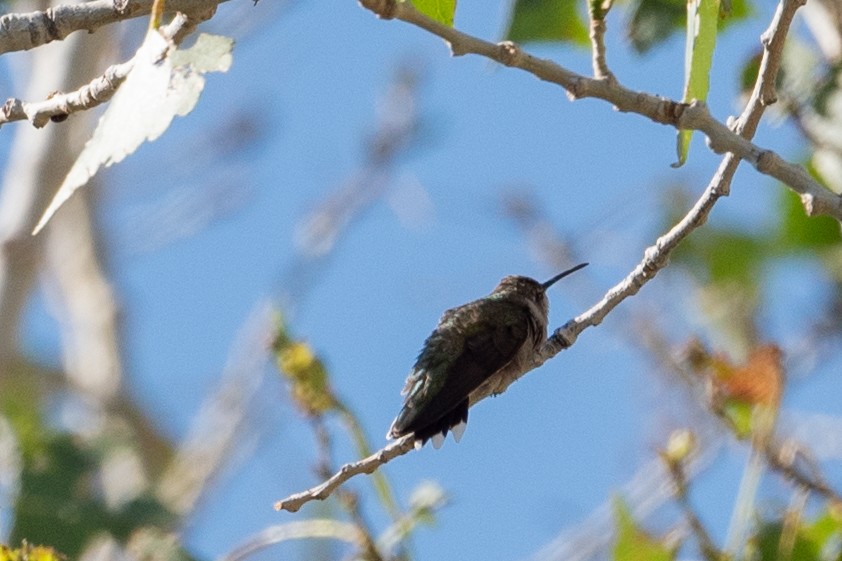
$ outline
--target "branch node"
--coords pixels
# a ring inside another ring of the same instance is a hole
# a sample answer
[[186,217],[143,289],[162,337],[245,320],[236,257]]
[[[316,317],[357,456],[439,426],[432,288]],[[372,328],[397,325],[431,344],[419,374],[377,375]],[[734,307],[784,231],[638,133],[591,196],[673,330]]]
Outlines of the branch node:
[[770,83],[769,84],[765,84],[760,93],[760,102],[762,106],[767,107],[772,105],[777,102],[778,98],[775,88],[774,84]]
[[113,0],[113,9],[118,15],[123,16],[127,13],[129,4],[129,0]]
[[359,0],[359,4],[363,7],[375,13],[378,18],[386,20],[394,19],[396,16],[398,8],[396,0]]
[[801,201],[807,215],[812,217],[818,214],[816,206],[817,201],[814,195],[808,193],[800,195]]
[[42,18],[47,35],[52,40],[58,40],[63,38],[56,23],[53,8],[49,8],[42,13]]
[[558,342],[561,349],[569,348],[574,344],[578,337],[577,333],[573,329],[576,325],[575,320],[570,320],[561,327],[555,330],[553,336]]
[[777,156],[773,151],[765,150],[758,155],[756,163],[756,168],[762,173],[768,175],[776,167],[777,161]]
[[15,115],[22,114],[24,111],[23,107],[23,103],[20,99],[16,98],[8,98],[2,107],[2,112],[5,118],[9,121],[13,120]]
[[498,46],[500,53],[499,61],[506,66],[511,66],[515,67],[520,65],[523,61],[524,55],[523,51],[519,45],[511,41],[502,41]]
[[572,102],[587,95],[588,81],[579,75],[572,80],[572,84],[567,89],[567,96]]
[[765,49],[769,49],[772,44],[773,34],[772,29],[768,29],[762,33],[760,37],[760,41],[762,45]]

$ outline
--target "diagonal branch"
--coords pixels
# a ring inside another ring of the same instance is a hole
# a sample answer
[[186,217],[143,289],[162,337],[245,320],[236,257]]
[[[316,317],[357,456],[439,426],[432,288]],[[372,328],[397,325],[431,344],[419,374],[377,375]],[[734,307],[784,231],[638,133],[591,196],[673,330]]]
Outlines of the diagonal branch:
[[[730,153],[724,157],[702,196],[683,219],[645,251],[643,260],[626,278],[610,290],[600,302],[585,313],[556,330],[540,353],[535,365],[539,365],[573,343],[580,333],[588,327],[598,325],[610,311],[626,298],[633,295],[661,269],[667,265],[670,253],[696,228],[703,224],[717,200],[729,193],[731,181],[739,163],[738,155]],[[803,4],[803,0],[781,0],[769,27],[762,37],[764,50],[757,79],[752,95],[740,117],[735,122],[735,127],[741,138],[747,139],[753,137],[765,107],[775,101],[774,86],[780,65],[780,54],[795,11]],[[838,197],[819,187],[828,196]]]
[[276,502],[274,506],[275,510],[285,510],[291,512],[296,512],[305,504],[313,500],[323,500],[332,494],[335,489],[354,476],[365,473],[371,473],[384,464],[399,456],[404,455],[414,448],[415,444],[414,435],[407,435],[402,438],[388,445],[377,452],[361,460],[343,465],[335,474],[319,485]]
[[[635,294],[662,269],[668,264],[670,253],[691,233],[705,223],[709,214],[720,197],[727,195],[731,181],[741,158],[737,154],[728,152],[700,198],[681,220],[644,252],[644,258],[626,278],[609,290],[603,298],[586,312],[557,329],[535,356],[531,365],[519,375],[518,379],[573,344],[580,333],[589,327],[598,325],[622,301]],[[702,105],[685,106],[685,113],[697,106],[702,109],[707,118],[728,131],[728,135],[749,146],[755,146],[747,140],[753,136],[766,105],[774,103],[774,84],[780,64],[780,52],[794,14],[805,0],[781,0],[775,15],[768,29],[763,35],[764,53],[753,95],[735,124],[738,135],[712,119]],[[526,57],[545,69],[555,69],[558,78],[570,79],[571,84],[582,80],[610,88],[599,91],[611,93],[615,87],[624,95],[633,93],[617,85],[608,85],[609,80],[596,81],[572,73],[552,63],[526,55],[512,44],[493,45],[441,25],[420,14],[407,2],[396,3],[392,0],[360,0],[366,8],[373,9],[373,5],[384,11],[376,11],[381,17],[402,19],[421,26],[450,41],[455,53],[477,52],[494,59],[509,47],[516,49],[521,61]],[[363,460],[343,465],[340,470],[320,485],[288,497],[275,503],[275,509],[295,512],[308,502],[327,498],[337,488],[353,476],[363,473],[370,473],[389,461],[410,451],[414,445],[414,435],[408,435]],[[475,46],[477,50],[457,50],[453,40],[466,42]],[[660,103],[679,104],[644,94],[636,94],[644,98],[651,98]],[[806,174],[802,168],[786,164],[800,170]]]
[[[492,43],[439,23],[418,12],[411,3],[394,0],[359,0],[362,5],[384,19],[398,19],[421,28],[447,41],[454,56],[477,54],[505,65],[518,68],[532,74],[540,79],[563,87],[572,99],[592,97],[611,102],[618,111],[640,114],[658,123],[681,129],[698,130],[707,136],[709,147],[717,154],[730,153],[739,160],[745,160],[762,173],[779,180],[801,196],[808,214],[828,214],[842,221],[842,198],[828,191],[812,178],[802,166],[786,161],[773,151],[759,147],[711,116],[705,104],[697,101],[687,104],[659,96],[631,90],[612,80],[590,78],[574,72],[551,61],[531,55],[512,42]],[[764,35],[764,59],[768,66],[776,69],[779,63],[781,46],[793,14],[806,0],[786,0],[781,3],[772,25]],[[767,102],[773,101],[773,83],[764,82],[761,98]],[[777,29],[784,30],[779,39],[775,39]],[[774,52],[774,57],[768,58],[770,52]]]

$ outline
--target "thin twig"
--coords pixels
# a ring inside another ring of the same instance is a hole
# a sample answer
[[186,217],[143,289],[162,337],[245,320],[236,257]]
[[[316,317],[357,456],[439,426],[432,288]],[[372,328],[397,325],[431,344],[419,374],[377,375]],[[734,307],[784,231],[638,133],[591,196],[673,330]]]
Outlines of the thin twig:
[[[750,134],[744,137],[712,117],[704,103],[696,101],[689,104],[625,88],[616,81],[590,78],[574,72],[551,61],[533,56],[513,42],[491,43],[435,21],[418,12],[411,3],[394,0],[359,0],[362,5],[384,19],[398,19],[419,27],[447,41],[454,56],[477,54],[505,65],[525,70],[542,80],[562,86],[572,99],[592,97],[611,102],[618,111],[640,114],[658,123],[681,129],[697,130],[707,135],[709,147],[717,154],[731,153],[737,159],[747,161],[761,173],[777,179],[802,196],[806,212],[810,215],[828,214],[842,220],[842,198],[828,191],[815,181],[803,167],[786,161],[773,151],[759,147],[746,139],[753,134],[750,118],[743,125]],[[764,35],[764,61],[761,65],[761,76],[777,72],[781,48],[793,14],[805,0],[786,0],[781,3],[770,28]],[[768,94],[775,87],[765,80],[760,83],[761,99],[768,104],[774,97]]]
[[[817,467],[815,467],[803,447],[798,446],[795,442],[789,442],[783,445],[771,440],[758,452],[764,456],[769,467],[778,472],[785,478],[830,500],[842,505],[842,495],[836,491],[825,481]],[[813,473],[809,474],[795,466],[795,459],[800,456],[806,460]]]
[[[360,558],[368,561],[383,561],[383,557],[378,550],[371,528],[364,516],[359,504],[359,498],[356,493],[345,489],[337,489],[337,495],[340,503],[350,517],[353,524],[357,527],[359,540],[356,545],[360,548]],[[319,455],[316,471],[318,478],[325,479],[330,477],[333,471],[332,439],[322,417],[316,417],[313,421],[313,428],[315,433]]]
[[112,65],[101,75],[79,89],[73,92],[55,95],[43,101],[33,102],[26,102],[16,98],[9,98],[0,109],[0,125],[19,120],[29,120],[35,128],[40,128],[47,124],[53,116],[66,116],[72,113],[93,108],[109,100],[123,82],[134,65],[134,58],[124,63]]
[[594,77],[597,79],[616,81],[615,77],[608,67],[606,59],[606,51],[604,38],[606,31],[605,17],[610,9],[612,4],[611,0],[603,2],[600,0],[590,0],[588,4],[589,18],[590,22],[589,33],[592,49],[592,62]]
[[669,458],[664,458],[667,471],[673,481],[676,500],[683,512],[698,543],[702,554],[707,561],[721,561],[724,557],[721,551],[716,547],[715,543],[693,508],[689,499],[689,484],[685,473],[683,461],[676,461]]
[[399,456],[404,455],[414,448],[415,435],[407,435],[364,459],[343,465],[335,474],[321,484],[305,491],[297,493],[275,503],[274,510],[285,510],[291,512],[295,512],[308,502],[315,500],[322,500],[326,498],[337,488],[350,478],[363,473],[371,473],[384,464]]
[[[26,102],[16,98],[9,98],[0,109],[0,126],[13,121],[28,120],[37,128],[43,127],[54,117],[65,117],[73,113],[91,109],[111,99],[134,66],[135,57],[128,61],[110,66],[104,73],[75,91],[62,94],[54,94],[45,100],[36,102]],[[213,15],[213,10],[188,15],[180,13],[166,26],[162,30],[163,34],[177,44],[202,21],[206,20]]]

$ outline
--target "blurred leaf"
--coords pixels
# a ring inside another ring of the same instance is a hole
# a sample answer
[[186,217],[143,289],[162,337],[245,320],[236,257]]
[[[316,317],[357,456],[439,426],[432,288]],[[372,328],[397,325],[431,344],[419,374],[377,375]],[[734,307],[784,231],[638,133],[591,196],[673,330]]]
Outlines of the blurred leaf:
[[[49,544],[67,554],[71,559],[76,558],[91,538],[106,533],[123,540],[140,525],[169,526],[175,519],[150,493],[143,494],[119,506],[107,505],[98,484],[103,454],[109,454],[114,444],[96,447],[83,438],[53,430],[46,426],[41,418],[39,404],[25,399],[39,394],[16,391],[0,403],[16,434],[22,455],[22,470],[20,476],[20,489],[14,506],[11,539],[15,542],[26,540],[33,542]],[[10,376],[21,385],[26,378]]]
[[772,257],[767,245],[761,237],[749,235],[730,228],[708,228],[704,237],[699,236],[685,242],[676,253],[676,260],[686,264],[696,271],[704,281],[715,283],[736,282],[742,286],[756,287],[759,271],[764,261]]
[[842,512],[840,512],[842,505],[835,505],[831,504],[823,514],[819,515],[811,524],[802,524],[800,532],[805,540],[815,543],[821,551],[825,551],[832,544],[837,544],[837,553],[833,560],[838,561],[842,560],[842,548],[839,547],[839,543],[842,542]]
[[4,544],[0,544],[0,561],[63,561],[66,557],[51,547],[40,545],[33,545],[25,541],[19,548],[12,548]]
[[25,539],[50,544],[67,553],[70,558],[76,558],[89,539],[104,532],[124,541],[134,529],[144,525],[166,526],[175,521],[173,517],[152,495],[144,495],[118,508],[109,507],[95,488],[99,463],[97,455],[79,439],[65,433],[55,433],[44,429],[40,432],[41,446],[29,448],[25,454],[20,493],[17,498],[12,539],[18,541]]
[[632,9],[632,14],[628,31],[633,47],[640,53],[644,53],[680,29],[686,20],[686,0],[640,0]]
[[754,405],[762,405],[776,408],[780,401],[783,384],[783,371],[781,351],[776,345],[763,345],[753,349],[745,365],[737,367],[730,363],[722,356],[715,357],[714,364],[714,374],[719,385],[720,391],[729,398],[742,401]]
[[[739,85],[741,92],[745,95],[750,95],[754,88],[759,73],[761,60],[762,60],[762,50],[758,49],[743,65],[740,74]],[[779,72],[778,78],[780,78],[780,74]]]
[[[669,37],[685,28],[687,5],[686,1],[676,0],[640,0],[631,7],[631,17],[629,21],[628,34],[634,48],[640,53],[644,53]],[[723,2],[723,9],[719,22],[720,29],[753,15],[754,10],[749,0],[731,0],[729,12],[725,13],[726,2]]]
[[672,561],[675,557],[675,550],[669,548],[663,543],[650,535],[637,526],[624,500],[618,497],[613,501],[616,526],[616,542],[614,547],[612,560],[617,561]]
[[753,420],[753,407],[748,403],[740,400],[726,399],[724,404],[721,408],[721,412],[737,439],[744,440],[748,438],[752,435]]
[[452,27],[456,8],[456,0],[412,0],[412,3],[418,11],[440,23]]
[[728,357],[721,353],[711,354],[700,342],[696,340],[691,342],[686,353],[688,363],[695,373],[706,378],[714,410],[718,411],[731,427],[737,437],[743,439],[755,434],[765,434],[772,426],[779,407],[784,385],[784,377],[781,352],[776,345],[762,345],[752,349],[745,364],[741,365],[734,364]]
[[[685,55],[685,80],[683,102],[689,103],[695,100],[706,101],[709,88],[709,80],[718,27],[720,0],[687,0],[687,31]],[[677,148],[678,160],[672,167],[679,167],[686,162],[693,130],[679,130],[677,136]]]
[[790,544],[786,546],[785,526],[781,520],[763,521],[753,539],[752,543],[761,561],[778,561],[782,559],[789,559],[793,561],[840,561],[842,554],[839,550],[838,544],[842,536],[842,521],[837,513],[831,507],[812,522],[798,521],[796,526],[786,530],[795,534],[790,534]]
[[558,41],[583,46],[589,45],[589,37],[588,30],[577,8],[578,4],[577,0],[516,0],[514,6],[509,26],[505,34],[505,39],[517,42]]
[[143,142],[156,140],[168,128],[175,116],[184,116],[194,108],[204,87],[203,73],[214,71],[227,71],[231,63],[232,40],[224,37],[201,34],[192,48],[178,51],[156,30],[150,30],[136,55],[134,64],[125,81],[111,100],[92,137],[87,143],[33,231],[37,234],[74,191],[86,184],[100,169],[121,161],[136,150]]
[[338,402],[331,389],[327,371],[323,363],[315,354],[311,347],[305,342],[291,338],[279,312],[276,317],[275,330],[272,345],[278,367],[282,374],[286,377],[290,384],[290,391],[292,399],[302,412],[309,416],[316,416],[321,415],[330,410],[337,408]]
[[842,239],[842,234],[839,221],[829,216],[823,216],[808,217],[798,195],[787,189],[780,189],[779,207],[781,216],[780,221],[779,246],[785,250],[798,251],[809,251],[839,244]]

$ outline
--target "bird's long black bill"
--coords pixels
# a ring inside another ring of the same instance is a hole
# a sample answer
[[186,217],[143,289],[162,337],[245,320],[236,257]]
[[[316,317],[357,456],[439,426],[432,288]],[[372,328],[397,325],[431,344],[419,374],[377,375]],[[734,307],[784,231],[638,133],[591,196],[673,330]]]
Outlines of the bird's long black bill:
[[563,278],[583,268],[590,263],[585,262],[575,266],[553,277],[547,281],[542,284],[542,285],[545,290],[558,281]]

